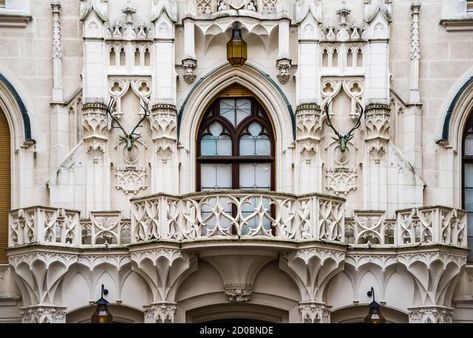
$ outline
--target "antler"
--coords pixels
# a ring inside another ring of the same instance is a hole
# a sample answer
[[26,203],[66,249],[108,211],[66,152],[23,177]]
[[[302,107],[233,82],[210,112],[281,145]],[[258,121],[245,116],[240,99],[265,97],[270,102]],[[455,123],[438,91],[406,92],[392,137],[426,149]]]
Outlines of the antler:
[[[112,111],[115,101],[112,97],[107,107],[107,111],[113,121],[112,125],[114,121],[122,131],[124,135],[120,136],[120,140],[126,142],[126,148],[129,152],[133,149],[134,143],[140,136],[134,132],[141,124],[149,115],[149,108],[148,103],[144,102],[144,105],[139,104],[144,110],[145,114],[135,126],[131,132],[132,133],[127,133],[126,131],[117,119],[113,116]],[[118,127],[113,127],[116,128]]]
[[329,107],[331,101],[327,101],[326,105],[325,106],[324,111],[327,117],[326,123],[333,131],[337,136],[339,138],[343,137],[339,134],[339,133],[334,127],[330,119],[330,115],[328,111],[328,107]]
[[331,101],[327,101],[326,105],[325,106],[324,111],[327,116],[326,124],[333,130],[337,137],[337,138],[334,137],[335,140],[338,140],[339,145],[341,152],[342,152],[346,151],[348,143],[353,137],[353,133],[356,129],[360,127],[361,123],[361,119],[364,111],[361,105],[357,102],[356,103],[357,107],[359,107],[360,113],[357,120],[355,124],[349,132],[344,135],[341,135],[334,127],[330,119],[330,115],[328,111],[328,107]]
[[144,105],[140,103],[141,109],[142,107],[145,113],[142,118],[135,126],[130,134],[130,135],[134,135],[135,133],[135,131],[141,124],[149,115],[149,104],[144,101],[143,100]]
[[112,112],[113,107],[115,104],[115,100],[112,98],[111,98],[107,107],[107,111],[109,115],[112,119],[113,120],[112,125],[113,128],[117,128],[118,127],[113,127],[113,123],[114,121],[123,132],[125,135],[127,134],[125,130],[120,123],[115,117]]
[[354,126],[346,135],[350,135],[354,132],[353,131],[360,127],[361,123],[361,119],[363,115],[364,111],[363,107],[358,103],[360,102],[356,102],[356,106],[359,107],[360,114],[359,115],[357,121]]

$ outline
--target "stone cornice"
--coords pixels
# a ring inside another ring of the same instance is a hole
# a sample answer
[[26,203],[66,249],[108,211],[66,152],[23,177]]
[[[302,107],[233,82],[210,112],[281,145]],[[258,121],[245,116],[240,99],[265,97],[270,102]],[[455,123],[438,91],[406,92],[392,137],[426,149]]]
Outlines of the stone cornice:
[[84,103],[82,108],[84,109],[82,110],[93,109],[107,110],[107,105],[103,104],[105,103],[95,102],[92,102],[88,103]]
[[177,112],[176,106],[172,104],[167,104],[157,103],[159,104],[154,104],[151,109],[152,111],[159,110],[171,110],[175,112]]
[[473,16],[469,17],[457,18],[449,18],[441,19],[439,23],[441,25],[448,31],[473,31]]
[[296,111],[296,115],[299,111],[306,110],[312,110],[319,111],[320,113],[321,109],[320,106],[316,103],[304,103],[306,104],[301,104],[297,106]]
[[28,23],[32,21],[32,16],[28,15],[20,14],[14,14],[6,13],[0,10],[0,27],[26,27]]

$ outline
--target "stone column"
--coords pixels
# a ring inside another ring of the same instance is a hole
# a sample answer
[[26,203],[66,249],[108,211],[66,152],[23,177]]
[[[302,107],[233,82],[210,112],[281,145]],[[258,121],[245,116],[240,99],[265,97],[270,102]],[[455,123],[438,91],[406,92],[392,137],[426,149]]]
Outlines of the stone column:
[[425,306],[423,307],[409,308],[409,323],[453,323],[453,309],[448,307],[440,306]]
[[51,305],[44,305],[36,305],[32,306],[22,307],[20,312],[22,323],[66,323],[66,307],[62,307]]
[[51,0],[51,6],[53,18],[52,33],[52,49],[53,71],[53,101],[58,102],[63,102],[62,74],[62,63],[63,59],[62,40],[61,19],[60,21],[61,9],[61,0]]
[[174,319],[176,311],[176,303],[155,303],[144,307],[144,323],[174,323]]
[[[177,147],[177,128],[176,95],[175,46],[174,42],[175,32],[174,22],[164,12],[155,20],[155,40],[154,44],[155,54],[155,66],[153,74],[152,102],[154,102],[150,118],[154,144],[155,145],[152,163],[152,180],[151,184],[153,193],[164,192],[172,194],[178,194],[178,170],[179,170],[176,147]],[[190,21],[187,25],[187,34],[192,35],[194,27]],[[186,52],[193,54],[192,47],[186,46]],[[196,55],[188,55],[191,57]]]
[[182,65],[185,69],[185,73],[183,77],[187,84],[192,84],[197,76],[194,75],[194,71],[197,66],[197,62],[195,52],[195,26],[194,22],[187,19],[184,22],[184,58],[182,61]]
[[411,14],[412,18],[411,23],[410,48],[410,82],[409,103],[404,115],[404,151],[407,158],[411,164],[416,170],[418,174],[422,175],[422,111],[421,98],[419,86],[420,66],[421,53],[420,46],[419,18],[421,5],[419,0],[412,0],[411,5]]
[[297,97],[296,102],[298,105],[308,103],[320,103],[320,66],[319,35],[318,24],[311,11],[299,26],[299,61],[297,73],[296,92]]
[[301,319],[302,323],[330,323],[330,316],[329,307],[323,303],[311,302],[302,302],[299,304],[299,308],[301,315]]
[[50,167],[53,172],[66,157],[69,151],[69,115],[64,106],[64,102],[62,82],[63,52],[61,24],[61,0],[51,0],[52,20],[52,54],[51,54],[53,65],[53,84],[52,95],[51,112],[50,159]]
[[320,108],[316,103],[299,105],[296,110],[296,124],[297,128],[296,145],[297,156],[296,165],[296,175],[295,179],[296,193],[307,193],[317,191],[322,191],[322,162],[320,154],[319,146],[322,128],[322,114]]
[[164,192],[169,193],[177,193],[178,175],[177,140],[177,112],[174,105],[166,104],[157,104],[152,107],[150,118],[154,148],[152,163],[151,185],[152,189],[152,193]]
[[412,16],[411,24],[410,47],[410,86],[409,103],[420,103],[419,79],[420,69],[420,61],[421,57],[420,42],[419,21],[420,9],[421,5],[419,0],[412,0],[411,5],[411,18]]
[[277,69],[278,67],[279,73],[277,77],[281,84],[285,84],[289,81],[290,77],[289,70],[291,66],[291,60],[289,48],[289,20],[284,20],[279,23],[279,41],[278,58],[276,64]]
[[175,70],[174,43],[174,24],[164,12],[157,18],[154,25],[155,30],[154,53],[154,65],[152,93],[152,101],[158,104],[176,104],[176,74]]
[[388,205],[388,191],[387,187],[388,183],[388,171],[389,167],[388,158],[388,150],[390,123],[390,106],[383,104],[370,104],[365,109],[365,121],[366,131],[365,144],[366,142],[363,176],[363,191],[364,195],[363,197],[364,209],[373,210],[386,210]]

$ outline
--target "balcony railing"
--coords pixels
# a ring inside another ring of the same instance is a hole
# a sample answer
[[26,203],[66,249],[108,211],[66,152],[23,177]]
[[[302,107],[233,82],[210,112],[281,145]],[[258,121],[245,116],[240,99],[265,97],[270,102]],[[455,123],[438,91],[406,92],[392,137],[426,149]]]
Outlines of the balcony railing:
[[177,196],[162,194],[133,199],[131,220],[123,219],[120,211],[92,212],[89,220],[81,220],[77,211],[44,207],[32,207],[10,211],[9,232],[9,247],[35,243],[75,247],[125,246],[129,244],[159,240],[183,242],[214,239],[259,239],[294,242],[317,241],[346,244],[358,247],[374,246],[397,247],[427,244],[439,244],[457,247],[467,247],[466,224],[466,215],[464,211],[440,206],[399,210],[396,219],[386,219],[384,211],[355,211],[353,218],[345,219],[344,200],[333,196],[314,194],[300,196],[270,192],[252,191],[213,191]]
[[134,200],[133,205],[132,228],[132,242],[137,242],[158,239],[189,240],[196,239],[225,237],[244,238],[259,237],[286,240],[322,240],[342,243],[344,239],[344,212],[342,199],[317,195],[297,196],[265,192],[243,192],[224,191],[193,194],[179,198],[162,194]]
[[228,10],[244,10],[252,12],[256,12],[264,14],[266,13],[270,14],[278,12],[279,0],[195,0],[197,12],[199,14],[211,14]]

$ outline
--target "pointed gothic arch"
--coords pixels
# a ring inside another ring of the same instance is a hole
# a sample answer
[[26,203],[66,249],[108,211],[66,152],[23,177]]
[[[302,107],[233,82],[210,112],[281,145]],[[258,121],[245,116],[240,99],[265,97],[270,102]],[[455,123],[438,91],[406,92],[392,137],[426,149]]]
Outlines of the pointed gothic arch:
[[185,151],[181,153],[181,163],[188,169],[180,173],[181,193],[192,192],[196,185],[195,179],[196,168],[195,159],[197,155],[196,142],[201,121],[208,107],[223,89],[236,85],[246,88],[258,101],[266,111],[274,129],[275,152],[277,155],[275,165],[277,174],[276,175],[275,190],[289,192],[292,180],[292,171],[285,156],[288,149],[292,146],[295,139],[295,120],[291,105],[277,84],[267,75],[250,65],[246,65],[242,67],[233,67],[227,64],[219,67],[201,78],[189,92],[180,109],[178,117],[178,138],[180,145]]
[[17,172],[17,166],[15,162],[15,151],[25,145],[30,145],[34,143],[31,136],[31,126],[27,108],[15,87],[1,72],[0,74],[0,263],[7,263],[7,258],[5,249],[8,247],[8,214],[16,200],[18,183],[19,174]]

